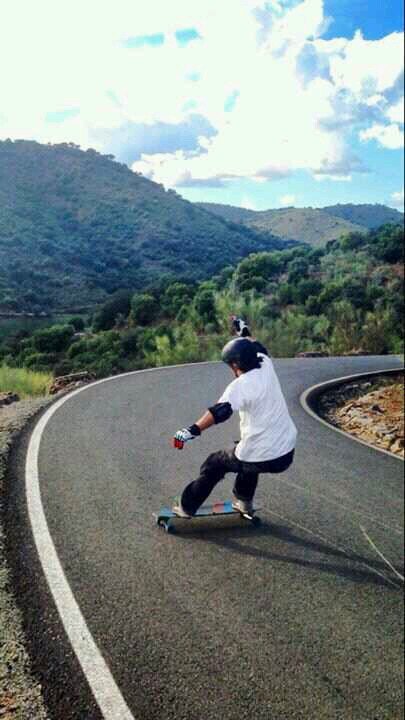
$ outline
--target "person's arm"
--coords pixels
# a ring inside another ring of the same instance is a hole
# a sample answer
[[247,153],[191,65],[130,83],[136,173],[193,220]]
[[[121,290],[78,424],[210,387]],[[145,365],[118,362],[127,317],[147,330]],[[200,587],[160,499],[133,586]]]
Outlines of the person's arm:
[[253,337],[248,326],[245,321],[241,318],[236,316],[231,316],[232,325],[232,329],[235,334],[239,337],[248,339],[254,344],[257,351],[268,356],[269,356],[268,350],[256,339],[258,338]]
[[173,439],[173,446],[178,449],[182,449],[185,443],[190,441],[201,435],[201,433],[213,425],[221,423],[227,420],[233,413],[232,407],[229,402],[218,402],[204,413],[199,420],[188,428],[184,428],[176,432]]
[[211,411],[207,410],[202,416],[195,424],[199,427],[200,431],[201,432],[202,432],[210,427],[214,424],[215,424],[215,419]]

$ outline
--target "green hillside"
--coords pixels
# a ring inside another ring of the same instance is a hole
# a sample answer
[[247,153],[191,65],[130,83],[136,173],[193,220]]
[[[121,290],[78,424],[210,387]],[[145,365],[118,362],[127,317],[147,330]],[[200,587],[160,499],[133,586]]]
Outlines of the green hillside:
[[182,199],[175,193],[134,173],[110,156],[103,156],[92,150],[84,152],[72,144],[46,145],[21,140],[0,142],[0,313],[12,311],[51,312],[63,308],[68,309],[94,305],[119,288],[140,289],[157,279],[180,276],[196,280],[206,277],[253,251],[285,248],[285,243],[268,233],[264,235],[244,226],[235,226]]
[[135,295],[125,292],[115,294],[88,319],[75,318],[30,333],[17,331],[0,341],[0,365],[61,374],[89,370],[101,377],[134,369],[202,360],[219,359],[221,348],[229,338],[231,314],[241,315],[249,322],[254,332],[274,356],[285,357],[311,351],[333,354],[356,352],[381,353],[401,353],[403,348],[403,230],[400,226],[387,225],[364,236],[354,233],[317,250],[303,244],[290,250],[254,253],[208,280],[190,285],[174,281]]
[[383,225],[388,223],[395,224],[404,222],[404,215],[397,210],[380,204],[336,204],[338,205],[329,206],[322,208],[322,211],[328,214],[356,224],[356,223],[370,230],[378,228]]
[[254,211],[230,206],[207,203],[198,203],[199,206],[218,216],[235,223],[239,223],[256,230],[270,232],[286,240],[293,240],[307,243],[315,247],[321,247],[345,234],[352,232],[363,232],[368,229],[372,229],[388,223],[397,223],[403,221],[403,215],[397,211],[381,205],[338,205],[320,209],[308,208],[288,208],[263,211]]

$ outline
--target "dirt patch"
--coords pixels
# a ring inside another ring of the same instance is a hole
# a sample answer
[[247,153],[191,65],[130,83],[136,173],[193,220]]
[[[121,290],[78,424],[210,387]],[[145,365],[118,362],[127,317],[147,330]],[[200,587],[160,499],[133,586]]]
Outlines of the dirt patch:
[[332,424],[368,443],[378,448],[386,450],[400,457],[404,458],[404,378],[402,373],[395,376],[386,377],[380,376],[371,380],[367,380],[349,383],[327,392],[319,399],[319,411],[322,417]]

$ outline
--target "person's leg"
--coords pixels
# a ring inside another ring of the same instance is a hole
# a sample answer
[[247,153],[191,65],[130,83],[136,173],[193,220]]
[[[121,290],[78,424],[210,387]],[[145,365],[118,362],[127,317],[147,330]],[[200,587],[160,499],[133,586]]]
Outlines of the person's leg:
[[233,451],[222,450],[212,454],[208,457],[201,467],[199,477],[194,481],[188,484],[181,495],[181,505],[184,510],[191,515],[195,514],[198,509],[208,497],[218,482],[223,479],[226,473],[231,472],[237,472],[240,468],[241,464],[235,456]]
[[233,492],[236,498],[247,503],[252,503],[256,490],[260,473],[270,473],[275,474],[284,472],[292,464],[294,456],[294,449],[291,452],[279,458],[269,461],[254,463],[244,462],[240,462],[240,468],[236,478]]
[[248,502],[252,501],[257,487],[259,474],[258,472],[246,471],[244,467],[236,476],[233,493],[237,499]]
[[269,473],[276,474],[285,472],[290,466],[292,463],[294,458],[295,450],[293,450],[288,453],[276,459],[269,461],[267,470],[263,471]]

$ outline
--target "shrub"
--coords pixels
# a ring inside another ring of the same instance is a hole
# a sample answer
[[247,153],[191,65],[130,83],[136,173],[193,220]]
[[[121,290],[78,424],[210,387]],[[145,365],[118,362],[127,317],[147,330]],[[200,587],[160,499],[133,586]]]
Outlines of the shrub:
[[57,353],[65,351],[71,343],[74,333],[74,327],[71,325],[55,325],[55,326],[34,332],[32,339],[32,345],[38,352],[45,353]]
[[53,379],[52,374],[44,372],[32,372],[24,368],[11,368],[4,364],[0,366],[0,387],[2,391],[9,392],[15,392],[22,398],[27,398],[37,396],[47,395],[49,387]]
[[156,299],[151,294],[143,293],[138,295],[134,295],[131,302],[131,308],[130,319],[132,324],[144,326],[151,324],[158,317],[160,308]]
[[116,293],[108,299],[95,315],[93,321],[93,327],[96,332],[109,330],[114,327],[118,315],[123,315],[126,319],[130,313],[132,293],[127,290],[123,290]]

